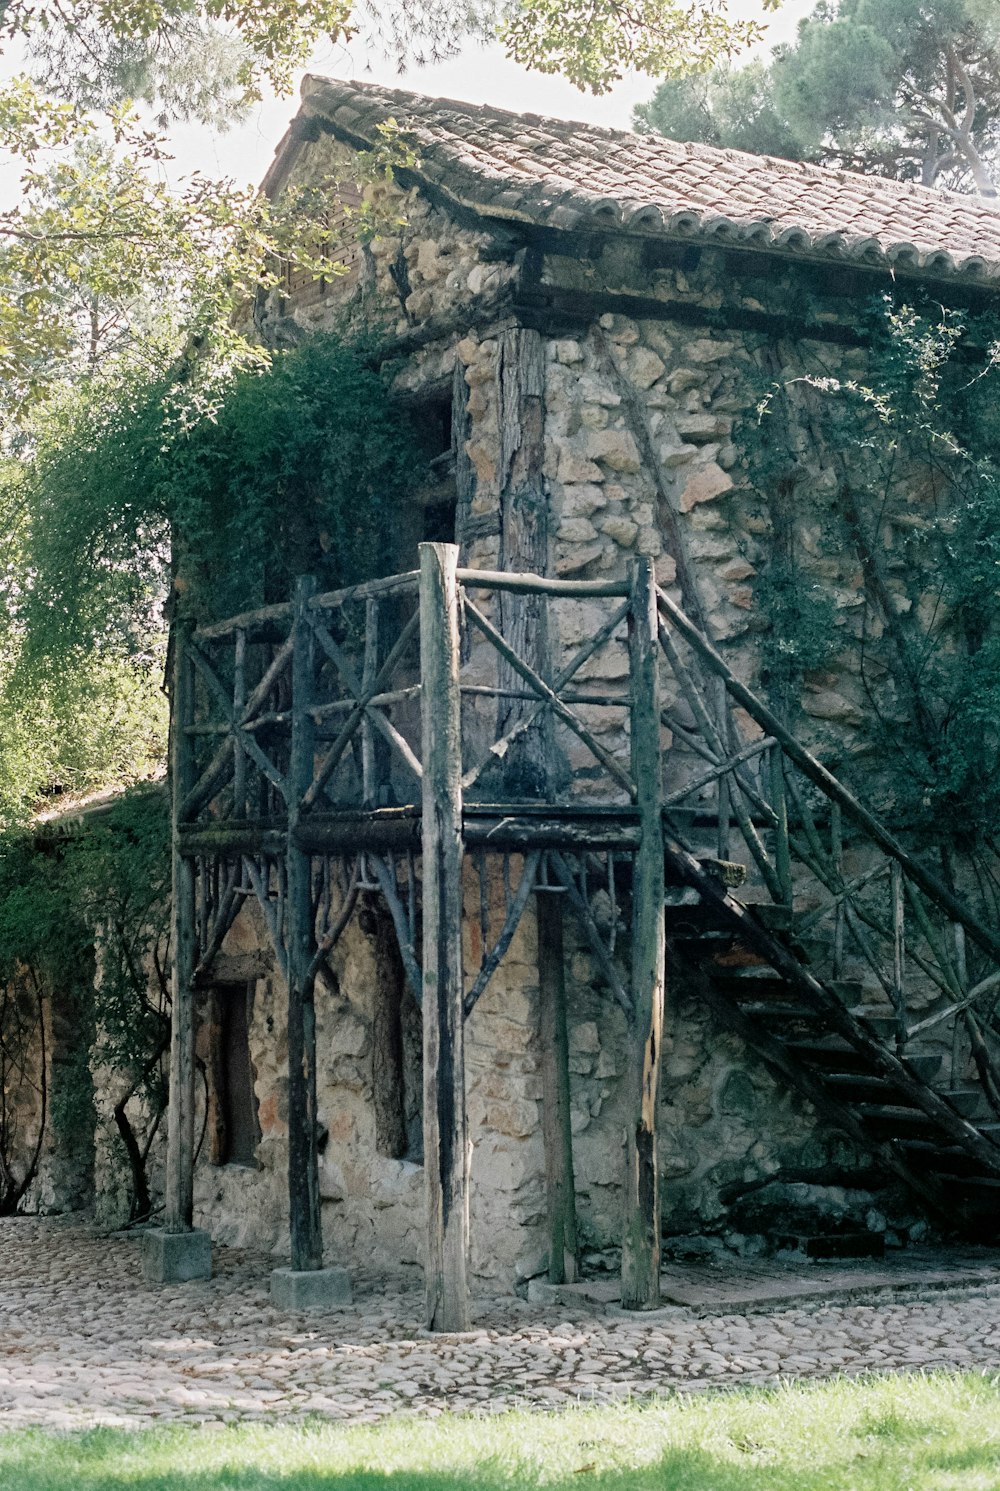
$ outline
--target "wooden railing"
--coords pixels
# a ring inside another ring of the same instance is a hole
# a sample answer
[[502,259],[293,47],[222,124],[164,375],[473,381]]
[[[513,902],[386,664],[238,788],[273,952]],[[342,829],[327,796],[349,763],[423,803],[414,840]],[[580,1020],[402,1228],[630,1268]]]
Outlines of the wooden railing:
[[[789,909],[788,931],[801,947],[809,943],[817,975],[837,982],[851,972],[883,995],[895,1014],[893,1045],[904,1056],[913,1040],[950,1034],[952,1084],[960,1078],[960,1027],[991,1104],[1000,1102],[1000,1080],[984,1034],[1000,998],[1000,939],[941,878],[916,856],[811,752],[730,668],[714,646],[662,589],[658,594],[660,640],[678,689],[691,714],[687,723],[667,715],[666,722],[691,755],[705,761],[707,769],[667,795],[666,810],[691,804],[713,784],[719,852],[727,856],[738,841],[751,873],[750,887]],[[753,725],[759,738],[747,740],[739,716]]]
[[[665,861],[700,895],[713,897],[689,835],[711,830],[715,873],[740,856],[749,875],[745,897],[785,909],[784,942],[769,953],[808,996],[829,1003],[833,983],[860,969],[893,1010],[890,1065],[898,1077],[909,1043],[947,1025],[965,1037],[991,1102],[1000,1105],[1000,1090],[984,1030],[1000,992],[1000,939],[843,785],[728,666],[716,648],[655,581],[652,560],[638,559],[627,580],[576,581],[459,568],[452,546],[423,545],[420,570],[325,595],[304,578],[291,601],[175,635],[172,712],[175,974],[168,1224],[184,1228],[191,1219],[193,1035],[191,999],[248,894],[259,901],[289,990],[290,1206],[293,1267],[316,1268],[320,1259],[313,984],[349,922],[361,892],[380,894],[388,905],[413,993],[424,1002],[428,1321],[456,1329],[469,1319],[465,1284],[467,1172],[461,1030],[508,948],[532,895],[558,897],[575,915],[628,1026],[626,1221],[623,1252],[623,1301],[641,1307],[658,1298],[659,1234],[655,1130],[663,1012]],[[480,880],[480,966],[462,968],[463,859],[468,853]],[[629,903],[631,968],[626,975],[615,941],[625,897]],[[488,854],[505,888],[500,918],[490,908]],[[800,964],[802,944],[824,933],[827,946],[807,973]],[[598,926],[593,895],[606,890],[610,913]],[[568,1076],[559,1119],[568,1148]],[[861,1039],[856,1019],[844,1012],[844,1027]],[[541,955],[549,977],[562,957]]]

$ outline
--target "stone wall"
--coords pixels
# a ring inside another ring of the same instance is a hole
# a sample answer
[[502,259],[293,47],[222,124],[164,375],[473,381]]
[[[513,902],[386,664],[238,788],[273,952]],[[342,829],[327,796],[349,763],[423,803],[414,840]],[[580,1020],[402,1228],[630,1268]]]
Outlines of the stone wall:
[[[766,690],[762,661],[770,619],[760,601],[762,577],[777,541],[793,549],[805,583],[823,588],[834,645],[822,669],[806,673],[795,705],[798,729],[818,749],[848,754],[867,747],[857,732],[867,703],[855,645],[863,622],[862,578],[856,555],[830,535],[843,455],[823,446],[811,387],[790,395],[761,437],[761,388],[787,385],[821,368],[825,377],[862,378],[866,358],[847,338],[824,339],[823,327],[843,327],[870,286],[843,284],[823,299],[803,269],[760,255],[740,261],[719,251],[662,253],[609,236],[603,246],[543,255],[535,287],[562,297],[567,328],[545,334],[544,482],[549,573],[567,577],[623,576],[636,553],[655,556],[659,581],[690,606],[692,587],[704,621],[738,674]],[[501,463],[499,348],[513,321],[505,294],[523,286],[541,256],[498,247],[497,233],[460,226],[413,190],[394,199],[403,225],[364,248],[359,276],[301,304],[272,297],[266,324],[277,337],[367,320],[404,339],[407,350],[397,387],[417,401],[462,386],[466,435],[459,456],[468,480],[464,559],[474,568],[498,565],[505,496]],[[661,1148],[668,1233],[732,1232],[726,1209],[734,1197],[814,1171],[863,1172],[866,1158],[816,1123],[809,1106],[778,1087],[758,1061],[707,1016],[695,984],[671,977],[662,1080]],[[377,962],[371,942],[356,921],[339,944],[317,998],[324,1237],[330,1259],[387,1271],[420,1265],[424,1192],[419,1157],[379,1154],[374,1109]],[[542,1268],[544,1206],[535,931],[530,909],[507,957],[467,1025],[467,1079],[472,1158],[472,1254],[474,1275],[508,1286]],[[619,1242],[625,1025],[570,921],[567,946],[574,1145],[581,1222],[587,1249],[596,1254]],[[273,963],[253,979],[251,1045],[261,1136],[255,1168],[212,1165],[203,1151],[197,1170],[196,1213],[220,1240],[287,1252],[287,1057],[283,985]],[[556,607],[556,663],[596,631],[607,612],[594,602]],[[305,153],[300,179],[320,185],[348,169],[344,150],[323,138]],[[754,427],[780,473],[781,510],[755,487],[747,441]],[[607,309],[572,322],[572,296],[643,296],[651,313],[638,317]],[[813,328],[797,340],[746,332],[746,316],[798,311]],[[226,941],[225,957],[266,954],[264,925],[248,907]],[[573,740],[560,737],[571,793],[598,796],[592,762]],[[628,678],[624,646],[616,643],[580,676],[614,691]],[[628,759],[623,717],[587,714],[608,749]],[[478,967],[478,886],[469,870],[466,968]],[[666,730],[668,786],[687,779],[694,760]],[[399,567],[414,562],[419,514],[399,515]],[[495,672],[481,645],[464,657],[465,682],[489,682]],[[869,667],[890,669],[868,618]],[[487,883],[492,912],[502,917],[502,884],[496,874]],[[494,715],[482,704],[475,728],[488,741]],[[928,492],[915,473],[911,495],[916,516]],[[665,671],[666,702],[684,713]]]

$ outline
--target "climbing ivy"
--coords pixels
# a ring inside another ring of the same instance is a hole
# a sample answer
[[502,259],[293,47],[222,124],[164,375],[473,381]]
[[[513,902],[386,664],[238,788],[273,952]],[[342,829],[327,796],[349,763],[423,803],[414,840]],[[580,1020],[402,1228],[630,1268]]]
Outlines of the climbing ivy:
[[196,391],[170,378],[121,378],[71,393],[38,424],[34,457],[0,472],[0,507],[10,518],[8,547],[0,556],[8,575],[0,636],[0,823],[37,806],[40,793],[79,789],[144,776],[164,749],[166,714],[161,693],[168,615],[176,602],[201,621],[288,596],[295,575],[313,571],[326,589],[389,572],[400,560],[392,541],[401,507],[427,466],[419,432],[364,348],[328,334],[275,354],[267,368],[241,370]]
[[[25,1082],[36,1084],[36,1105],[46,1129],[64,1137],[86,1167],[96,1120],[90,1058],[111,1074],[102,1098],[110,1106],[100,1115],[113,1134],[128,1194],[127,1215],[146,1215],[152,1207],[146,1161],[165,1109],[169,1011],[167,957],[169,871],[167,798],[161,789],[131,792],[67,831],[41,825],[0,835],[0,1013],[0,1066],[8,1077],[0,1104],[0,1215],[19,1206],[37,1173],[42,1145],[28,1153],[12,1119]],[[42,1020],[49,1044],[49,1069],[36,1081]],[[51,1050],[52,1032],[58,1025],[67,1037],[56,1053]]]
[[787,715],[800,707],[805,687],[833,665],[858,672],[867,699],[859,742],[839,763],[858,788],[930,851],[976,858],[990,904],[996,900],[993,858],[1000,847],[1000,467],[997,462],[1000,326],[994,318],[886,297],[870,305],[861,329],[867,344],[862,354],[841,361],[816,345],[800,344],[798,363],[778,362],[772,345],[750,344],[758,380],[758,405],[735,438],[745,453],[766,536],[757,555],[757,610],[768,620],[761,647],[761,680]]

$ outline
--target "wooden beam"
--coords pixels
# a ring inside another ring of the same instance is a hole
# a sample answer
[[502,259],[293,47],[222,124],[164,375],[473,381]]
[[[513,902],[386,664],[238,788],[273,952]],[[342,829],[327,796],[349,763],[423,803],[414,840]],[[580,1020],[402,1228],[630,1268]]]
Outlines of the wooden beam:
[[625,1222],[622,1257],[622,1306],[628,1309],[654,1308],[659,1302],[660,1216],[656,1126],[664,1010],[665,954],[665,901],[656,592],[651,560],[644,556],[635,563],[630,638],[632,692],[632,775],[637,785],[641,835],[635,861],[633,888],[632,1015],[629,1027],[629,1064],[627,1077]]
[[[500,447],[498,470],[500,522],[499,570],[542,574],[548,567],[548,500],[543,479],[545,400],[545,349],[539,332],[513,327],[499,335],[495,362],[497,419]],[[498,590],[496,607],[499,629],[510,648],[544,678],[550,679],[547,600],[536,586],[523,590]],[[544,709],[527,729],[519,733],[501,764],[508,795],[546,799],[553,761],[552,713]],[[502,655],[497,677],[501,692],[497,701],[496,734],[502,737],[529,714],[531,706],[509,696],[515,679],[508,661]]]
[[194,772],[191,743],[184,728],[193,718],[194,696],[192,666],[187,652],[191,629],[179,623],[175,632],[172,665],[170,763],[171,781],[172,927],[173,961],[171,980],[171,1032],[165,1218],[166,1231],[179,1232],[191,1230],[193,1213],[194,1113],[195,1091],[193,978],[196,960],[195,911],[195,861],[181,853],[180,825],[182,805],[190,791]]
[[548,1238],[548,1281],[554,1284],[575,1283],[578,1272],[578,1246],[570,1104],[570,1084],[564,958],[563,921],[564,894],[547,888],[536,895],[537,916],[543,1134],[545,1162]]
[[315,634],[309,620],[308,607],[315,590],[315,579],[301,576],[296,585],[293,626],[294,651],[292,661],[292,737],[288,777],[289,831],[287,847],[288,1065],[289,1072],[288,1117],[289,1210],[292,1270],[298,1272],[322,1268],[322,1239],[319,1190],[314,971],[315,933],[311,878],[311,857],[295,840],[304,797],[313,778],[314,729],[309,713],[313,700]]
[[422,695],[421,706],[423,773],[422,792],[424,1124],[427,1229],[425,1272],[427,1325],[434,1330],[466,1330],[470,1321],[467,1279],[468,1237],[468,1166],[464,1063],[464,995],[462,953],[462,817],[457,546],[421,544],[420,614]]

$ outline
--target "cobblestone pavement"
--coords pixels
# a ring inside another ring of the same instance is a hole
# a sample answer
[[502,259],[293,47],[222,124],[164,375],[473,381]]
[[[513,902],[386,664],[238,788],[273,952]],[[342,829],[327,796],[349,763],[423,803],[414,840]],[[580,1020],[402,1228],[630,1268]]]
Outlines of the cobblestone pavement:
[[603,1401],[657,1390],[895,1368],[1000,1366],[1000,1268],[994,1284],[893,1297],[876,1303],[823,1302],[750,1313],[701,1314],[682,1306],[630,1318],[581,1303],[539,1307],[511,1297],[477,1302],[475,1331],[463,1335],[430,1337],[420,1326],[422,1299],[418,1286],[360,1280],[354,1307],[317,1315],[289,1315],[270,1306],[266,1291],[271,1259],[218,1248],[213,1281],[153,1289],[143,1283],[136,1239],[104,1238],[74,1222],[28,1219],[0,1220],[0,1429],[32,1424],[60,1428],[293,1419],[312,1414],[368,1423],[403,1407],[427,1413],[524,1405],[553,1406],[580,1399]]

